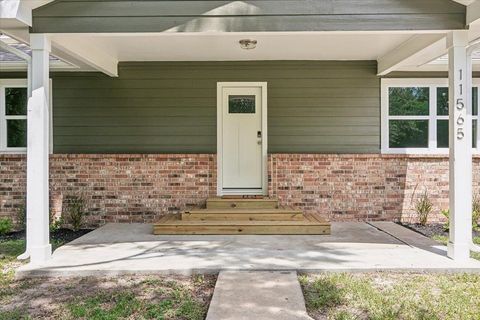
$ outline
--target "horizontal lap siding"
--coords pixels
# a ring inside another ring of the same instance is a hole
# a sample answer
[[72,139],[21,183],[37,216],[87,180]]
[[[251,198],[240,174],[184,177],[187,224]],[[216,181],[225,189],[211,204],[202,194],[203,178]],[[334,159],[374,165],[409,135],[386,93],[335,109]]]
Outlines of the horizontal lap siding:
[[128,32],[225,32],[268,31],[325,31],[348,30],[446,30],[466,28],[466,7],[451,0],[298,0],[216,1],[149,1],[139,0],[135,1],[115,0],[64,0],[54,2],[33,11],[33,32],[37,33]]
[[379,80],[376,76],[376,63],[368,61],[328,62],[303,61],[299,62],[184,62],[122,63],[119,68],[120,78],[112,78],[96,73],[57,73],[53,74],[54,130],[54,152],[59,153],[201,153],[216,152],[216,84],[220,81],[266,81],[268,85],[268,126],[269,152],[336,153],[366,153],[379,152],[380,118]]

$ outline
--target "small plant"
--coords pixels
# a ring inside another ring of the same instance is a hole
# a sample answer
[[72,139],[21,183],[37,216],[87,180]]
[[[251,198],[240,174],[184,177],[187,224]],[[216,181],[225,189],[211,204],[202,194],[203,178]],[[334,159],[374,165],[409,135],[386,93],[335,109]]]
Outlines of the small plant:
[[22,203],[17,209],[17,214],[16,219],[18,228],[21,230],[25,230],[26,228],[26,207],[25,203]]
[[73,230],[76,231],[80,230],[83,224],[86,211],[86,204],[84,198],[81,196],[69,196],[68,199],[66,208],[68,220]]
[[441,211],[441,214],[446,218],[446,222],[443,227],[445,231],[447,231],[449,230],[450,220],[450,211],[449,209],[445,209]]
[[62,216],[60,214],[60,217],[57,217],[54,210],[50,210],[50,221],[49,226],[50,232],[54,232],[60,229],[64,223],[64,220]]
[[11,219],[9,218],[1,218],[0,221],[0,235],[3,235],[11,232],[13,227],[13,224]]
[[428,219],[428,218],[433,208],[433,204],[429,198],[428,193],[425,189],[425,191],[416,202],[415,205],[415,209],[418,216],[419,223],[423,226],[427,225]]
[[480,222],[480,197],[477,193],[473,198],[472,203],[472,229],[476,231],[480,231],[479,220]]

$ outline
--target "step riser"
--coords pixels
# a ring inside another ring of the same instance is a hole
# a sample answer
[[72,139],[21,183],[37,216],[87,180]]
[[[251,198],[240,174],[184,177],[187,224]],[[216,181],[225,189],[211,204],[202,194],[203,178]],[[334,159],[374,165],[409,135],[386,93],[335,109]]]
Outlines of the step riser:
[[154,226],[154,234],[159,235],[231,235],[235,234],[256,235],[326,235],[330,234],[330,226],[274,226],[276,227],[268,226],[204,226],[200,227],[196,226]]
[[278,208],[278,202],[275,200],[268,200],[270,201],[262,200],[257,200],[259,201],[253,200],[246,201],[238,200],[230,200],[226,201],[227,200],[219,201],[207,201],[207,209],[273,209]]
[[253,221],[298,221],[303,220],[303,213],[295,213],[289,214],[285,213],[279,214],[266,214],[244,213],[226,214],[218,213],[210,213],[212,214],[204,213],[182,213],[182,220],[199,221],[244,221],[242,220]]

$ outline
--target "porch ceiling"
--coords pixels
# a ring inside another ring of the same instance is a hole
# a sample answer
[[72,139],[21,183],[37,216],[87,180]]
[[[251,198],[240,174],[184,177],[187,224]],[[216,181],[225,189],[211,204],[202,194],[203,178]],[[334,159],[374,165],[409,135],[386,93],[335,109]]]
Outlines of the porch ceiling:
[[[99,55],[117,62],[124,61],[234,61],[267,60],[381,60],[399,52],[410,42],[421,43],[422,38],[426,40],[425,47],[415,49],[417,54],[409,56],[394,67],[398,71],[447,71],[448,61],[438,59],[446,54],[446,44],[442,33],[382,32],[287,32],[280,33],[266,32],[264,33],[194,33],[170,34],[160,33],[118,34],[55,34],[51,35],[54,46],[66,48],[76,51],[75,44],[79,47],[89,47],[89,53],[94,52]],[[240,39],[252,39],[257,41],[256,49],[246,50],[241,48],[239,43]],[[480,36],[480,24],[472,26],[470,34],[472,42]],[[479,61],[475,61],[475,70],[480,70]],[[433,41],[430,45],[429,39],[442,39]]]
[[[247,60],[374,60],[391,50],[410,38],[413,34],[399,33],[311,33],[253,33],[177,34],[104,34],[100,36],[71,34],[67,35],[52,35],[52,41],[60,44],[66,41],[81,42],[85,41],[119,61],[224,61]],[[258,41],[255,49],[247,50],[241,48],[239,43],[240,39],[253,39]]]

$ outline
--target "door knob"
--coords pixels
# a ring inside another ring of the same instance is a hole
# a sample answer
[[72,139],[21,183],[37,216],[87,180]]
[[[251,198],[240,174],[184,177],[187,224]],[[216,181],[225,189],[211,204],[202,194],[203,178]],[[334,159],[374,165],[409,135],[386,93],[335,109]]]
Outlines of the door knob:
[[261,131],[257,131],[257,138],[261,138],[262,136],[262,132]]

